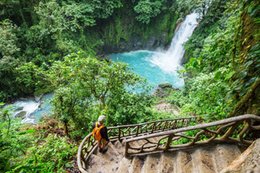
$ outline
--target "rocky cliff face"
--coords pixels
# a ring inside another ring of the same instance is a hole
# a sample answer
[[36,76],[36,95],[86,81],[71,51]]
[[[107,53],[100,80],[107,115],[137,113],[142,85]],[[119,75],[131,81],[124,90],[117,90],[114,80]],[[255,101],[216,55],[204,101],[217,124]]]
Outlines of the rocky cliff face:
[[149,50],[153,50],[159,47],[166,47],[169,43],[167,39],[167,37],[168,33],[163,33],[161,34],[156,36],[152,36],[147,39],[148,40],[143,40],[142,35],[135,35],[133,36],[128,40],[121,38],[119,42],[116,44],[105,44],[103,47],[103,52],[107,53],[118,52],[123,52],[136,50],[145,49]]
[[227,167],[220,172],[223,173],[243,173],[247,172],[254,173],[259,173],[260,171],[260,139],[258,139],[245,151],[236,159]]
[[123,12],[118,15],[116,15],[111,19],[105,23],[101,23],[96,26],[99,26],[92,31],[93,35],[90,35],[91,37],[98,32],[96,36],[97,39],[100,39],[101,45],[96,47],[99,54],[108,54],[118,52],[123,52],[142,49],[153,50],[157,48],[165,48],[170,45],[172,38],[173,37],[179,16],[180,15],[173,12],[169,12],[167,11],[154,18],[152,22],[148,24],[143,24],[135,20],[134,14],[128,14],[131,16],[127,16]]

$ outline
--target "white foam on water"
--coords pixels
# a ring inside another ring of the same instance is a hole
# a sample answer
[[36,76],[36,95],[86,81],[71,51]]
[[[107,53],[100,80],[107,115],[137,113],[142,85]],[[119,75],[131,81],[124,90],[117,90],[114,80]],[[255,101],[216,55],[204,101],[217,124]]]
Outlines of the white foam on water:
[[24,111],[25,113],[24,120],[23,118],[22,123],[35,123],[35,119],[34,119],[30,116],[33,112],[37,110],[40,105],[40,102],[37,102],[31,99],[27,99],[25,100],[21,100],[17,101],[13,104],[14,108],[22,108],[19,110],[14,112],[14,116],[16,116],[20,113]]

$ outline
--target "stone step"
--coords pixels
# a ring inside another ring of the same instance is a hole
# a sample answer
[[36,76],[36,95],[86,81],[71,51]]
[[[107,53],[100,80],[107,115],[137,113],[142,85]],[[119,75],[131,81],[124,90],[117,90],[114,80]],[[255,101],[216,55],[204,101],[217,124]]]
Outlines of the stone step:
[[131,160],[127,159],[128,158],[123,158],[120,163],[119,166],[118,171],[117,169],[117,173],[129,173],[131,164]]
[[144,160],[139,157],[134,157],[131,164],[129,168],[129,173],[141,173],[141,170],[143,166],[144,162]]
[[97,173],[113,173],[117,171],[119,167],[120,162],[123,157],[123,155],[118,152],[115,146],[111,143],[108,144],[108,149],[106,153],[101,153],[98,151],[96,155],[92,154],[93,158],[91,158],[91,162],[93,159],[96,165],[95,167],[98,169],[94,170],[96,169],[90,169],[89,167],[89,172],[93,172],[93,173],[98,170],[99,172]]
[[[120,149],[116,147],[111,143],[109,143],[108,146],[109,148],[108,149],[112,150],[114,154],[115,152],[116,156],[119,156],[123,154],[120,153]],[[122,147],[121,146],[121,148],[122,148]]]
[[154,143],[157,143],[159,139],[153,138],[149,138],[149,142],[150,141]]
[[173,172],[178,173],[192,173],[193,164],[192,161],[192,157],[190,152],[183,151],[179,151],[177,154],[176,163],[176,171]]
[[159,155],[148,155],[145,160],[141,173],[157,173],[159,165],[160,157]]
[[158,167],[158,173],[173,173],[176,168],[176,154],[170,153],[163,153],[162,155],[161,153],[160,161]]
[[115,151],[110,147],[112,146],[109,146],[107,151],[106,153],[102,153],[98,151],[96,155],[102,158],[110,161],[119,160],[119,157],[122,157],[122,155],[119,155],[117,151]]
[[148,142],[145,140],[139,140],[134,142],[139,146],[143,146],[142,145]]
[[193,169],[193,173],[214,173],[216,172],[215,167],[215,161],[210,152],[211,151],[201,148],[199,148],[195,150],[195,151],[192,155]]
[[[237,156],[241,154],[239,148],[235,145],[220,144],[216,145],[208,146],[209,147],[203,146],[199,147],[186,151],[179,151],[169,152],[158,154],[154,154],[141,157],[125,158],[124,153],[125,146],[121,142],[117,141],[108,145],[108,151],[104,154],[98,152],[90,157],[88,166],[88,172],[91,173],[216,173],[220,172],[223,168],[229,165]],[[134,147],[138,147],[144,143],[144,141],[140,141],[138,142],[134,142],[132,143]],[[157,141],[161,138],[153,139],[153,140]]]
[[116,143],[115,141],[113,145],[115,146],[115,148],[120,149],[124,146],[123,145],[120,141],[116,141]]
[[107,166],[108,164],[109,166],[110,161],[99,156],[92,154],[90,157],[88,165],[88,172],[95,173],[105,173],[108,171],[104,171],[108,169]]
[[231,145],[225,144],[227,145],[219,145],[221,144],[217,145],[216,146],[213,152],[212,152],[214,156],[213,157],[215,161],[215,164],[216,172],[220,172],[223,168],[227,167],[233,160],[241,154],[241,152],[237,146],[235,145]]
[[125,150],[125,146],[123,145],[124,144],[119,141],[117,141],[113,144],[114,148],[116,148],[119,154],[124,155]]

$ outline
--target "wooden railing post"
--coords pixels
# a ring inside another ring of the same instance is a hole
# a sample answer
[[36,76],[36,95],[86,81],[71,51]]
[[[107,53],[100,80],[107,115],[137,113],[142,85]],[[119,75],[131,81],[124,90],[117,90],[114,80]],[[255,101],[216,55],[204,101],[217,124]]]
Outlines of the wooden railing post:
[[164,151],[167,151],[169,148],[172,141],[172,139],[174,136],[174,134],[170,134],[168,137],[168,139],[166,145],[164,149]]
[[188,125],[190,121],[190,119],[185,119],[184,121],[184,125],[185,127],[188,126]]
[[139,125],[137,125],[136,137],[137,135],[138,137],[139,131]]
[[251,120],[244,120],[243,123],[243,127],[239,134],[238,135],[239,139],[241,143],[245,143],[244,136],[245,133],[249,130],[250,126],[251,122],[250,124]]
[[162,130],[163,131],[167,128],[168,122],[169,121],[165,121],[165,124]]
[[121,136],[121,128],[118,128],[118,139],[120,142]]
[[184,127],[185,119],[182,119],[182,125],[180,126]]
[[156,122],[153,123],[151,134],[152,133],[153,133],[154,130],[156,125]]
[[125,157],[128,158],[129,156],[128,150],[129,146],[129,144],[130,143],[126,142],[125,149]]

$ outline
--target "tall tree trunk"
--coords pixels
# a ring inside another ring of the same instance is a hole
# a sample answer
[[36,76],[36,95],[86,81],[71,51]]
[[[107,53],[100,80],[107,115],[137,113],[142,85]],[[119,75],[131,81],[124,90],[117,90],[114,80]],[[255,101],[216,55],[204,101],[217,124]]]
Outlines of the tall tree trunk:
[[19,0],[19,12],[23,22],[27,27],[27,23],[25,19],[24,15],[22,11],[22,2],[23,1]]
[[68,124],[68,122],[66,121],[64,121],[64,131],[66,136],[69,137]]

